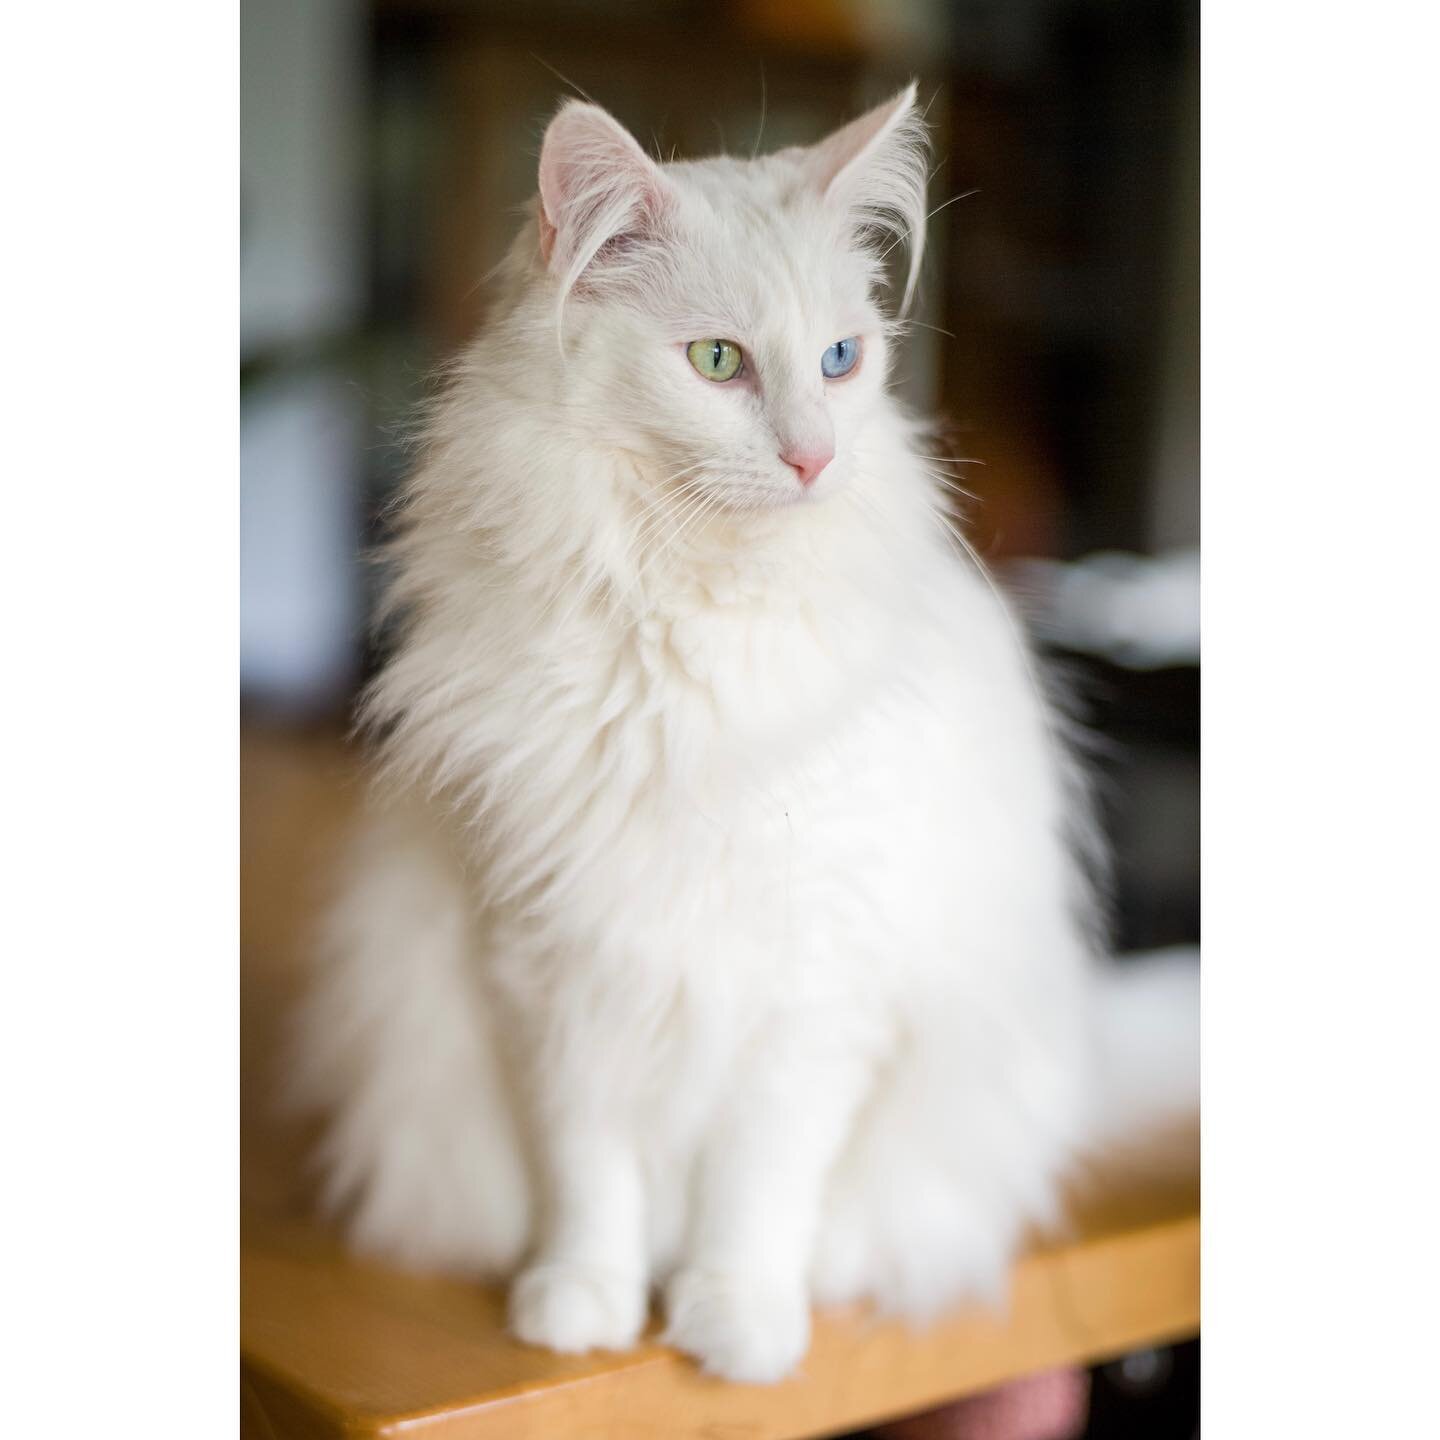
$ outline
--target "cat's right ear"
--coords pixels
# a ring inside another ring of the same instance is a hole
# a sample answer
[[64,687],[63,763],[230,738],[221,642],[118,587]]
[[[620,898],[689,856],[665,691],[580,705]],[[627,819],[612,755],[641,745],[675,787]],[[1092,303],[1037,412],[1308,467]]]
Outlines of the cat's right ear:
[[895,96],[835,132],[807,151],[811,176],[826,200],[849,213],[858,231],[877,230],[890,234],[883,253],[894,247],[891,242],[906,241],[909,251],[909,263],[901,309],[907,309],[913,298],[924,248],[928,151],[924,118],[917,104],[917,85],[913,82]]
[[606,247],[623,251],[625,241],[653,233],[671,197],[668,185],[657,166],[618,122],[596,105],[570,100],[562,107],[546,129],[539,161],[539,240],[542,257],[560,283],[563,298]]

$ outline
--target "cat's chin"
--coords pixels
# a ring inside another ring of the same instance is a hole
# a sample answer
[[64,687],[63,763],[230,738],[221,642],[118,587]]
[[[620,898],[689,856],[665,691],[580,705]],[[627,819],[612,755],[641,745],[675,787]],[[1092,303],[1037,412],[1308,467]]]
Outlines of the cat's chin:
[[[701,509],[709,509],[712,514],[737,522],[824,503],[849,486],[849,476],[827,476],[809,486],[772,481],[767,478],[753,480],[716,478],[701,487]],[[680,503],[683,511],[686,498],[682,496]]]
[[786,512],[800,507],[821,503],[838,490],[838,486],[821,494],[796,488],[792,491],[780,487],[762,494],[746,491],[717,498],[716,511],[734,523]]
[[779,487],[759,500],[751,500],[746,508],[760,512],[785,511],[801,507],[823,504],[844,489],[843,481],[832,484],[807,487]]

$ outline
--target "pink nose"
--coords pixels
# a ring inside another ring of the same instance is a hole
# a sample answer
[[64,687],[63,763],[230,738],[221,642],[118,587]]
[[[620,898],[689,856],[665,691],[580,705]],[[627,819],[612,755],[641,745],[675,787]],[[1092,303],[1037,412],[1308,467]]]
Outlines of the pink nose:
[[834,457],[833,448],[814,448],[800,449],[781,451],[781,460],[795,471],[802,485],[807,486],[813,483]]

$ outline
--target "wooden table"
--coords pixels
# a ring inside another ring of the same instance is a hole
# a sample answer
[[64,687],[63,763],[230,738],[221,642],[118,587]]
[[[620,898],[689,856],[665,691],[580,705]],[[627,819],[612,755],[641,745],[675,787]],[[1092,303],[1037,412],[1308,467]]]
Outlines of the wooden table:
[[395,1272],[346,1258],[333,1235],[306,1216],[301,1158],[303,1139],[276,1118],[268,1081],[276,1026],[285,1013],[319,868],[357,798],[351,763],[334,737],[249,731],[242,746],[242,1424],[247,1440],[302,1440],[385,1435],[470,1440],[582,1437],[586,1440],[735,1440],[826,1435],[932,1406],[1025,1373],[1193,1335],[1199,1327],[1199,1188],[1168,1162],[1130,1157],[1124,1183],[1096,1181],[1076,1203],[1070,1235],[1038,1244],[1017,1266],[1008,1314],[964,1313],[919,1332],[856,1311],[821,1315],[802,1374],[774,1388],[736,1387],[701,1376],[687,1360],[652,1342],[621,1356],[558,1357],[519,1346],[504,1336],[502,1296],[472,1286]]

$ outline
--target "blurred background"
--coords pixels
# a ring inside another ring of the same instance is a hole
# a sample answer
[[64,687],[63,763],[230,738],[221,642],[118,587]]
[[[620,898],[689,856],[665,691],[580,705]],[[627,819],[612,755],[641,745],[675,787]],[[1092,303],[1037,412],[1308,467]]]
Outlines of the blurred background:
[[[935,157],[924,283],[898,385],[913,406],[940,415],[977,498],[967,514],[972,542],[1021,601],[1039,642],[1069,672],[1097,736],[1101,799],[1117,857],[1115,924],[1122,949],[1199,940],[1199,0],[672,0],[244,0],[242,7],[241,338],[241,632],[246,870],[242,933],[252,948],[280,929],[298,813],[333,812],[326,787],[347,764],[339,741],[353,695],[377,661],[366,623],[375,577],[362,553],[379,538],[382,509],[413,457],[404,439],[437,365],[470,335],[485,310],[484,276],[508,245],[530,193],[543,125],[565,95],[579,88],[616,114],[647,146],[692,155],[808,142],[918,76]],[[1193,1348],[1097,1373],[1091,1435],[1195,1433]]]

